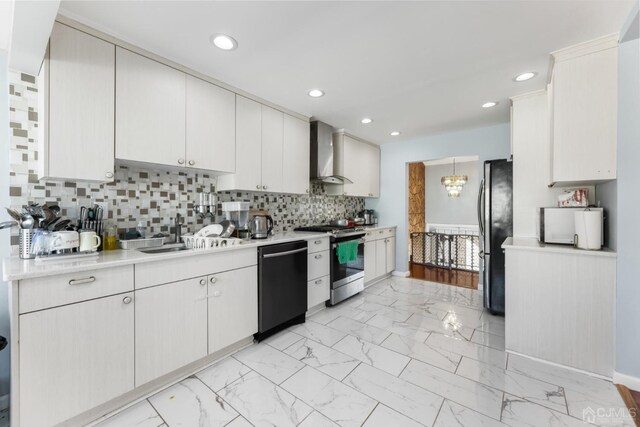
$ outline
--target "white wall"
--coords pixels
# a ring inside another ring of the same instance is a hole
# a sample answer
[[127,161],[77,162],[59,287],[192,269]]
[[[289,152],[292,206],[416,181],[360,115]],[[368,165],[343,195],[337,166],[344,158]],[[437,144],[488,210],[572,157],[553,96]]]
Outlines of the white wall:
[[[0,207],[9,206],[9,111],[8,88],[7,56],[6,52],[0,50],[0,153],[4,153],[0,158]],[[9,340],[9,324],[7,284],[0,280],[0,334]],[[0,396],[5,395],[9,393],[10,358],[10,346],[0,352]],[[10,234],[8,230],[0,230],[0,260],[10,255]],[[5,212],[0,213],[0,221],[11,220]]]
[[461,195],[457,198],[448,197],[447,193],[440,180],[443,176],[452,174],[452,164],[432,165],[427,165],[425,169],[425,190],[426,224],[444,224],[477,225],[477,192],[479,185],[478,161],[467,162],[456,163],[456,174],[468,176],[468,182],[463,188]]
[[376,209],[380,225],[397,225],[396,260],[396,271],[408,272],[408,256],[407,251],[408,243],[407,210],[407,182],[408,176],[407,163],[412,162],[470,155],[478,155],[480,165],[486,160],[506,158],[510,157],[510,127],[508,123],[431,136],[426,138],[398,143],[385,144],[381,146],[381,188],[380,198],[366,200],[367,208]]
[[638,263],[640,259],[640,227],[638,227],[638,212],[640,212],[640,199],[637,192],[640,187],[640,168],[637,163],[640,158],[640,75],[640,43],[637,37],[638,28],[635,28],[635,39],[621,43],[619,57],[618,105],[617,188],[617,252],[616,345],[616,362],[614,379],[640,390],[640,282],[638,278]]

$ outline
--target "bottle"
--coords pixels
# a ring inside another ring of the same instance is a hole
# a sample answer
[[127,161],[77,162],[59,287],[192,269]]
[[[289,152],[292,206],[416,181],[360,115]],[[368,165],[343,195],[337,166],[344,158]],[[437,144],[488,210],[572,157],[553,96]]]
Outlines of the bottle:
[[137,233],[140,239],[141,238],[145,238],[145,231],[146,227],[145,222],[141,220],[138,224],[136,228]]
[[117,240],[117,227],[112,223],[107,224],[103,238],[103,250],[113,250],[117,249],[118,245]]

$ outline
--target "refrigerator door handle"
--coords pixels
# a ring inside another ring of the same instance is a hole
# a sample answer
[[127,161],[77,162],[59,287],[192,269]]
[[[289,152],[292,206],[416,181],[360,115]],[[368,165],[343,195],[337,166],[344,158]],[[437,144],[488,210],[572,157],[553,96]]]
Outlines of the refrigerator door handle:
[[484,195],[485,179],[483,178],[481,182],[478,194],[477,207],[477,212],[478,220],[480,235],[483,236],[485,235],[484,221],[483,214],[483,205],[484,205],[483,201]]

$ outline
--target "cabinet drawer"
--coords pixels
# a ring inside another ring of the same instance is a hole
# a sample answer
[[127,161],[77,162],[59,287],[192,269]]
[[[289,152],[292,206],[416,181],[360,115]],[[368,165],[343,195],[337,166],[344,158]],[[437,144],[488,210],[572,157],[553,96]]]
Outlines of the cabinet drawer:
[[330,237],[323,237],[321,238],[316,238],[308,241],[308,253],[313,253],[325,251],[329,250],[330,241]]
[[309,309],[328,300],[330,297],[330,276],[327,275],[310,281],[308,283],[308,309]]
[[135,288],[140,289],[155,285],[173,282],[246,267],[257,264],[257,252],[255,248],[249,249],[237,250],[211,254],[207,253],[200,255],[195,255],[167,261],[167,260],[136,265],[135,274]]
[[134,282],[133,266],[123,266],[123,267],[95,270],[46,277],[34,279],[21,280],[19,284],[19,314],[101,297],[126,292],[133,290]]
[[396,236],[395,235],[395,228],[384,228],[382,229],[372,229],[367,231],[364,238],[366,242],[378,240]]
[[311,254],[308,255],[308,281],[310,281],[329,274],[330,265],[330,261],[329,257],[330,253],[328,250]]

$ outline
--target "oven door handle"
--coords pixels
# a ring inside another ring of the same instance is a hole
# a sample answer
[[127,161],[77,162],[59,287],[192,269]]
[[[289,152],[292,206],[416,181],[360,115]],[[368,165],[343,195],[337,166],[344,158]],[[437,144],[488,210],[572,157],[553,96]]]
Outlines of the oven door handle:
[[[364,238],[360,239],[358,241],[359,244],[363,244],[366,243]],[[332,243],[332,247],[333,249],[337,248],[338,243],[334,243],[333,245]],[[344,242],[339,242],[342,243]]]

